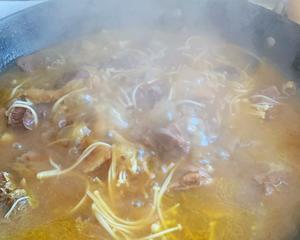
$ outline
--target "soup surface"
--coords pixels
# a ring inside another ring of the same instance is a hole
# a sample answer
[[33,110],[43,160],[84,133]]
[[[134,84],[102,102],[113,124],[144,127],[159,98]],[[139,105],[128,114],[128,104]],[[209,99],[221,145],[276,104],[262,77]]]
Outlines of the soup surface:
[[299,93],[296,84],[283,77],[262,59],[223,41],[187,33],[178,35],[161,31],[153,31],[141,34],[137,31],[129,30],[125,32],[113,31],[104,31],[94,36],[61,45],[18,60],[17,66],[1,75],[0,88],[1,107],[0,166],[0,239],[20,240],[63,239],[67,240],[120,239],[196,239],[203,240],[290,239],[298,232],[300,195],[300,132]]

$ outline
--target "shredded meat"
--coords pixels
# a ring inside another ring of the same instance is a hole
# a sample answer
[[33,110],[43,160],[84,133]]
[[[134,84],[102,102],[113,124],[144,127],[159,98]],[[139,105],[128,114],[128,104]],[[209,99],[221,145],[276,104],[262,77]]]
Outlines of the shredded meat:
[[25,213],[30,207],[30,199],[26,191],[27,190],[17,188],[12,179],[12,177],[9,173],[5,172],[0,172],[0,221],[6,220],[10,220],[10,219],[19,217]]

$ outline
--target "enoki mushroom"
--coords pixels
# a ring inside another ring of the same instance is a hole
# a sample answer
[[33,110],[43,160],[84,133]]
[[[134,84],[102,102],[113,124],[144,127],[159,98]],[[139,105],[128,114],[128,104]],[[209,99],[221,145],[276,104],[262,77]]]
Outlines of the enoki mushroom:
[[[93,201],[92,208],[95,216],[98,221],[106,231],[110,234],[112,238],[117,240],[122,239],[133,239],[148,240],[158,238],[175,231],[178,231],[182,229],[181,225],[179,224],[176,226],[171,228],[167,228],[163,215],[161,208],[161,202],[164,195],[167,190],[170,183],[176,167],[173,167],[165,179],[160,187],[154,187],[153,203],[151,208],[144,218],[134,221],[121,218],[116,215],[116,214],[109,206],[103,198],[103,194],[98,191],[90,192],[89,190],[88,195]],[[136,236],[139,232],[149,226],[157,220],[157,216],[161,222],[165,229],[159,232],[151,234],[147,236],[141,237]]]
[[111,145],[107,143],[98,141],[92,144],[85,149],[74,164],[67,168],[63,170],[59,169],[56,168],[52,170],[44,171],[38,173],[37,176],[38,179],[51,178],[49,177],[59,176],[70,172],[73,170],[83,162],[96,148],[101,147],[110,148],[111,150]]

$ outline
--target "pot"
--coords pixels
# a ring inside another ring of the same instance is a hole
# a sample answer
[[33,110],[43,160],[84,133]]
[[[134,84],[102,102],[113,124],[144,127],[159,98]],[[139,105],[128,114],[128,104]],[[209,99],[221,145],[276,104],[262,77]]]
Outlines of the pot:
[[187,26],[200,32],[213,32],[223,37],[227,40],[244,48],[258,56],[267,59],[278,68],[287,79],[300,80],[300,26],[284,17],[259,6],[240,0],[192,0],[188,1],[172,0],[129,0],[125,1],[117,0],[48,0],[17,12],[4,18],[0,19],[0,71],[5,71],[18,57],[28,55],[45,48],[71,38],[76,38],[106,28],[122,28],[128,26],[137,26],[150,27],[158,25],[169,31],[177,31]]

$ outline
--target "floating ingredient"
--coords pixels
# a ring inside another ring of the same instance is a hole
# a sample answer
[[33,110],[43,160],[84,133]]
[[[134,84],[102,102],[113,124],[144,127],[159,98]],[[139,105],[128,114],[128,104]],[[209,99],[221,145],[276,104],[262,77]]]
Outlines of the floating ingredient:
[[29,209],[31,205],[30,198],[27,193],[26,190],[17,188],[17,187],[13,181],[12,178],[11,174],[10,174],[6,172],[0,172],[0,223],[2,222],[6,222],[14,218],[16,218],[20,217]]
[[34,107],[32,102],[26,99],[27,100],[14,100],[6,112],[6,115],[8,119],[8,124],[12,126],[13,127],[23,127],[27,129],[28,130],[32,130],[37,126],[39,122],[38,115]]

